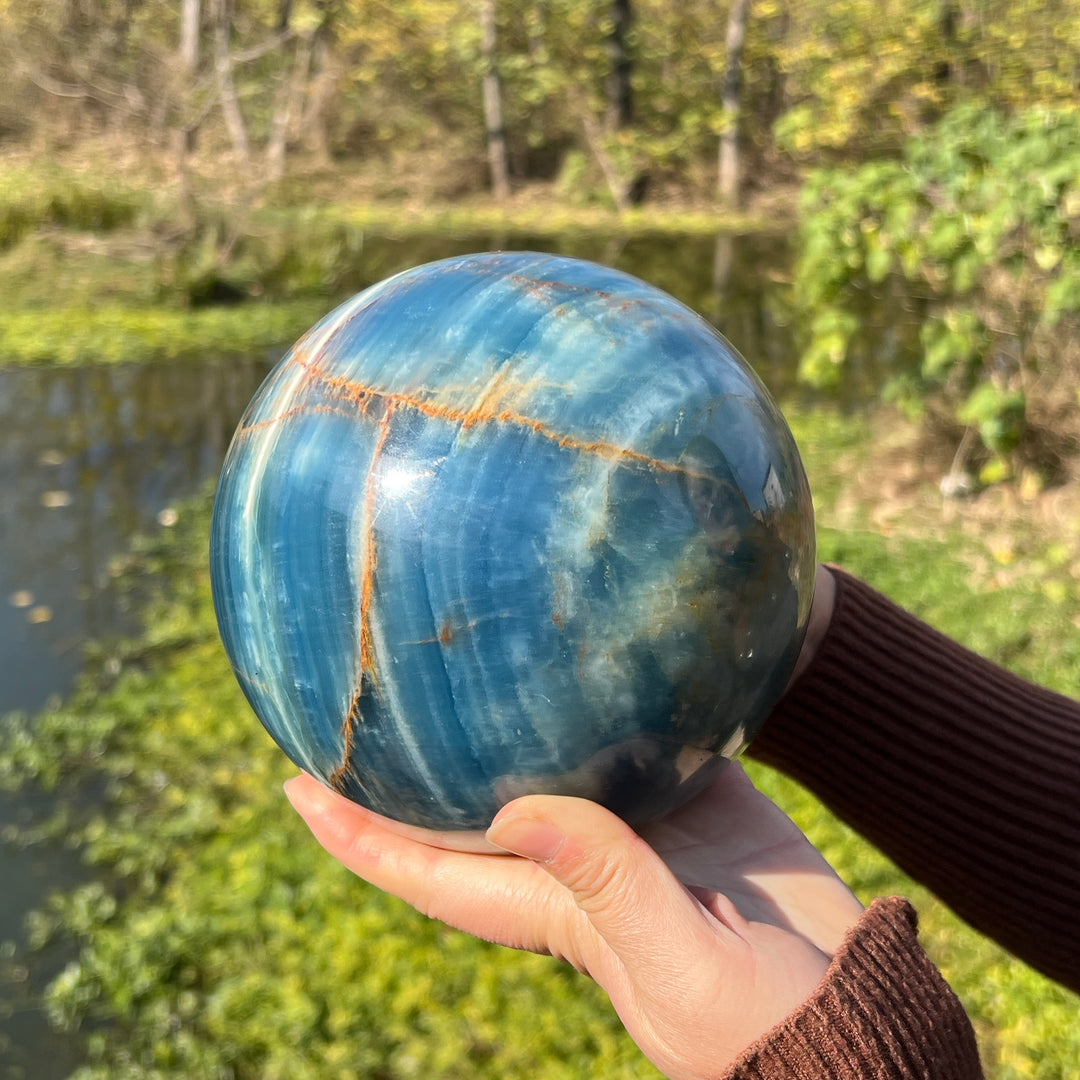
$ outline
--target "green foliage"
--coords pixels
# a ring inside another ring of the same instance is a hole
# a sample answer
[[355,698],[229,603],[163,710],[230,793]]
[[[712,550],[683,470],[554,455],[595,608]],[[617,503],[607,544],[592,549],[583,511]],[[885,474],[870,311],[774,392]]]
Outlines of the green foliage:
[[[476,247],[565,242],[570,231],[583,241],[582,257],[603,258],[602,249],[619,249],[631,235],[646,233],[698,238],[715,236],[719,220],[713,214],[634,209],[621,218],[594,205],[553,211],[549,205],[424,207],[403,216],[397,206],[320,205],[298,200],[296,204],[236,209],[209,199],[199,201],[186,228],[178,228],[169,199],[112,188],[106,179],[58,172],[31,197],[30,173],[2,173],[14,195],[0,205],[0,228],[6,206],[12,243],[0,246],[0,291],[6,300],[0,315],[0,364],[131,362],[179,358],[202,352],[251,353],[286,346],[344,297],[408,265],[460,253],[462,235],[476,236]],[[749,219],[729,214],[723,224],[745,229]]]
[[285,348],[329,309],[326,300],[311,299],[279,304],[251,304],[186,311],[112,306],[0,313],[0,357],[6,363],[86,364],[180,359],[196,354],[250,354]]
[[1038,106],[1069,111],[1075,107],[1074,59],[1080,39],[1080,9],[1074,0],[981,0],[977,6],[948,0],[840,0],[791,6],[774,0],[759,0],[754,9],[759,18],[775,28],[774,59],[785,74],[786,107],[773,127],[778,144],[800,161],[821,165],[838,156],[854,161],[896,152],[955,105],[975,94],[982,107],[1010,112]]
[[[46,168],[41,175],[27,171],[0,172],[0,276],[9,323],[0,334],[9,359],[71,359],[87,354],[79,326],[102,325],[105,359],[121,359],[129,346],[133,360],[203,348],[206,335],[197,331],[188,345],[174,336],[160,348],[155,340],[174,331],[186,333],[176,307],[287,299],[295,304],[308,295],[322,298],[322,310],[345,291],[364,238],[364,229],[341,214],[326,214],[311,206],[298,207],[285,216],[207,197],[191,201],[179,226],[177,209],[169,198],[123,188],[92,173],[78,174]],[[243,314],[217,315],[189,321],[191,325],[214,323],[256,327],[283,320],[255,304]],[[56,332],[41,328],[32,336],[19,308],[48,313]],[[234,349],[260,348],[269,343],[259,330],[241,332]],[[64,345],[54,357],[51,339]],[[109,329],[119,332],[108,341]]]
[[[0,33],[8,61],[0,72],[0,132],[52,150],[108,134],[159,155],[178,148],[181,132],[196,136],[188,154],[193,168],[253,185],[278,177],[277,147],[300,159],[343,162],[342,177],[377,161],[380,193],[414,189],[419,178],[402,174],[405,161],[424,175],[418,181],[448,196],[487,188],[481,80],[484,67],[477,5],[443,0],[291,0],[241,0],[224,6],[203,4],[194,53],[180,60],[180,4],[102,0],[92,5],[46,0],[31,5],[0,0]],[[793,168],[894,153],[967,94],[1002,110],[1074,107],[1080,11],[1077,0],[981,0],[976,6],[952,0],[814,0],[799,4],[754,0],[748,11],[742,58],[739,135],[752,167],[751,182],[793,178]],[[607,85],[612,69],[613,4],[570,0],[525,0],[497,5],[496,72],[500,80],[503,123],[513,173],[522,180],[555,178],[571,153],[582,155],[591,167],[587,189],[597,196],[612,182],[599,174],[613,167],[623,182],[648,174],[653,190],[712,195],[716,185],[717,138],[730,120],[721,107],[729,5],[702,0],[634,0],[626,47],[632,67],[633,117],[629,125],[615,122]]]
[[896,279],[921,299],[914,315],[920,322],[921,361],[916,371],[897,371],[885,394],[911,407],[934,395],[959,423],[975,428],[996,474],[1002,476],[1025,431],[1026,386],[1046,362],[1061,369],[1062,350],[1048,348],[1047,339],[1064,315],[1080,312],[1080,261],[1073,236],[1080,203],[1080,113],[1039,108],[1008,116],[973,103],[955,107],[925,134],[907,141],[899,160],[872,161],[856,169],[819,170],[811,174],[803,193],[795,289],[798,304],[807,314],[806,344],[799,369],[804,380],[819,387],[841,382],[849,345],[861,326],[867,293],[885,290]]
[[[209,497],[182,509],[177,527],[137,545],[130,566],[164,584],[148,609],[143,637],[103,650],[101,670],[87,677],[72,699],[32,719],[7,718],[0,754],[0,784],[36,783],[60,793],[62,810],[33,836],[61,836],[103,872],[102,879],[51,899],[29,922],[29,944],[36,949],[58,936],[76,944],[75,958],[48,989],[47,1006],[56,1025],[86,1028],[90,1060],[78,1080],[191,1078],[464,1077],[654,1077],[593,984],[550,959],[510,952],[451,931],[353,879],[316,846],[279,791],[291,768],[249,713],[217,641],[205,566]],[[863,460],[868,425],[830,413],[793,415],[818,497],[822,557],[839,561],[953,636],[1040,682],[1068,691],[1080,683],[1080,644],[1069,623],[1080,597],[1074,549],[1023,534],[1008,582],[985,542],[950,531],[940,540],[888,537],[831,524],[851,497],[837,463]],[[980,1034],[991,1080],[1064,1080],[1080,1055],[1075,999],[967,929],[793,783],[757,766],[754,779],[793,815],[864,899],[893,892],[912,896],[920,909],[924,942],[965,1001]],[[78,795],[88,783],[100,794],[88,815]]]
[[758,5],[773,21],[788,20],[776,45],[777,60],[786,74],[790,106],[777,120],[774,133],[780,145],[802,161],[857,148],[879,152],[898,147],[927,110],[938,106],[949,89],[935,78],[935,68],[950,55],[950,43],[942,38],[941,25],[944,5],[934,2],[909,3],[904,0],[838,0],[825,4],[785,5],[773,0]]
[[342,296],[365,241],[364,231],[339,215],[320,213],[316,208],[304,205],[288,215],[266,213],[258,216],[234,207],[210,205],[199,206],[196,223],[159,260],[158,281],[159,299],[167,303],[182,303],[194,306],[210,303],[222,293],[234,304],[258,297],[262,300],[295,300],[304,296]]
[[103,233],[136,223],[151,202],[145,193],[130,189],[115,181],[97,177],[79,177],[57,166],[44,164],[35,167],[0,171],[0,251],[12,246],[34,229],[50,225],[72,230]]
[[991,381],[978,384],[958,410],[957,417],[961,422],[976,428],[983,443],[999,457],[1003,458],[1018,445],[1023,432],[1025,413],[1025,398],[1020,390],[1003,390]]

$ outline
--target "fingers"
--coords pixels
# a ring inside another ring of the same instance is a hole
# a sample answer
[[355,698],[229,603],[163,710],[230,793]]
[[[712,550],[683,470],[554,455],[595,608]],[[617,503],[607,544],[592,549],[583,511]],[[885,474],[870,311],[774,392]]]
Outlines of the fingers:
[[659,855],[625,823],[593,802],[557,796],[528,796],[506,806],[486,833],[489,841],[535,862],[571,897],[583,920],[578,923],[579,940],[571,950],[607,993],[631,1036],[664,1075],[680,1079],[715,1075],[743,1048],[777,1021],[820,978],[820,971],[783,972],[783,981],[794,989],[782,997],[774,995],[771,976],[759,967],[759,949],[752,940],[756,932],[734,908],[717,896],[710,912],[676,879]]
[[289,800],[327,852],[361,878],[384,891],[392,893],[423,913],[471,934],[515,948],[541,952],[551,951],[551,925],[559,923],[561,908],[567,911],[572,906],[543,871],[533,864],[499,855],[472,854],[435,848],[399,833],[393,824],[336,794],[308,775],[302,775],[286,782],[285,789]]
[[[612,954],[631,981],[662,980],[666,972],[679,972],[682,979],[717,945],[717,924],[678,881],[655,851],[618,817],[592,802],[560,796],[527,796],[508,805],[496,817],[486,836],[491,843],[533,861],[568,893],[606,949],[594,949],[584,940],[577,949],[591,972],[611,993],[608,970],[593,970],[610,962]],[[732,942],[737,943],[743,922],[733,910],[727,926]]]
[[307,775],[287,782],[286,793],[321,845],[341,863],[374,886],[397,895],[419,911],[475,935],[513,947],[552,953],[589,972],[606,987],[624,972],[634,978],[654,978],[666,971],[686,977],[687,965],[697,963],[715,943],[715,925],[698,902],[677,881],[657,854],[615,815],[586,800],[532,795],[510,804],[498,816],[488,834],[489,841],[526,859],[446,851],[402,836],[381,818],[337,795]]
[[836,583],[829,567],[819,563],[816,568],[815,586],[811,610],[803,645],[794,670],[788,684],[788,690],[795,684],[809,666],[826,634],[832,618],[835,603]]

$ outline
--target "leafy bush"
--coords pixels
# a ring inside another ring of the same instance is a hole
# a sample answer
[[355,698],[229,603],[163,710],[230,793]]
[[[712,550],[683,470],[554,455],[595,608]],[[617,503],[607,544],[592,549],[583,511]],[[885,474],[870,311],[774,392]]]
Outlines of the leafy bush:
[[818,170],[809,177],[803,196],[794,292],[807,324],[800,376],[818,388],[843,381],[850,345],[863,320],[861,297],[900,279],[913,297],[922,357],[916,371],[897,371],[883,393],[911,411],[939,403],[955,421],[978,432],[989,477],[1009,474],[1012,453],[1023,439],[1035,375],[1064,373],[1070,406],[1075,406],[1080,364],[1050,337],[1065,316],[1080,312],[1080,246],[1076,245],[1080,208],[1080,113],[1039,108],[1009,115],[971,104],[953,108],[934,128],[907,143],[899,160],[872,161],[854,170]]

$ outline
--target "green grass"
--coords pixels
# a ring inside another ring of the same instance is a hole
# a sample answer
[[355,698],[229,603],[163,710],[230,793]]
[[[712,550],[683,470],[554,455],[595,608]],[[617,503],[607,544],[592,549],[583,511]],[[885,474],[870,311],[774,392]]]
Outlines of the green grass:
[[154,200],[150,194],[120,183],[103,173],[95,176],[78,175],[54,163],[42,161],[31,167],[0,169],[0,250],[12,246],[33,230],[42,226],[55,226],[72,230],[106,232],[134,224],[152,208]]
[[191,310],[105,306],[0,313],[0,362],[10,364],[44,363],[55,364],[125,363],[180,359],[193,356],[253,354],[289,345],[334,305],[326,299],[313,298],[273,304],[249,304]]
[[[358,882],[322,854],[287,807],[279,786],[292,769],[250,716],[218,644],[206,582],[208,497],[183,510],[179,525],[137,547],[132,565],[169,583],[148,612],[145,635],[107,653],[120,661],[88,676],[74,698],[29,721],[11,721],[0,759],[0,782],[39,782],[69,795],[88,777],[105,786],[106,804],[87,821],[73,812],[39,828],[38,835],[58,833],[109,872],[113,886],[91,885],[54,900],[30,922],[33,945],[64,935],[78,945],[77,958],[50,987],[47,1006],[58,1025],[111,1021],[88,1035],[93,1063],[80,1079],[215,1077],[261,1078],[560,1077],[655,1077],[593,984],[549,959],[512,953],[445,929]],[[866,423],[821,412],[798,417],[818,501],[821,550],[939,627],[1020,672],[1072,693],[1080,683],[1080,659],[1072,617],[1080,596],[1073,564],[1053,538],[1025,537],[1007,578],[984,536],[958,527],[882,536],[865,527],[873,507],[851,504],[850,470],[833,466],[866,453]],[[752,764],[755,780],[796,819],[861,896],[907,894],[919,908],[925,946],[960,994],[978,1030],[990,1080],[1075,1078],[1080,1052],[1077,1000],[971,931],[798,787],[779,775]],[[838,529],[836,522],[849,516],[864,524]]]
[[370,228],[385,235],[402,236],[488,232],[496,234],[501,231],[553,238],[568,233],[632,236],[653,233],[687,236],[715,237],[718,232],[778,231],[782,223],[728,210],[709,209],[695,210],[673,210],[655,206],[633,208],[621,214],[598,206],[577,206],[549,199],[533,200],[521,199],[502,205],[483,199],[442,205],[410,205],[406,207],[374,203],[327,209],[327,218],[358,227]]

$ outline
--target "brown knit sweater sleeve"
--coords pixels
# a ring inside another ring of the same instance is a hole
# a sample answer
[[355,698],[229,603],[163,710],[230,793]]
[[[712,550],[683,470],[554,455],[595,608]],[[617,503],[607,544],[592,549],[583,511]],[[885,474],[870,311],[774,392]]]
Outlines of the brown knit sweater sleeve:
[[905,900],[894,898],[875,901],[845,939],[813,997],[746,1051],[724,1075],[725,1080],[982,1080],[975,1038],[962,1006],[916,942],[916,915]]
[[1029,684],[955,644],[852,577],[834,569],[838,589],[830,627],[810,667],[789,692],[752,745],[751,754],[795,777],[859,832],[937,894],[964,919],[1033,966],[1072,989],[1080,989],[1080,739],[1080,703]]

